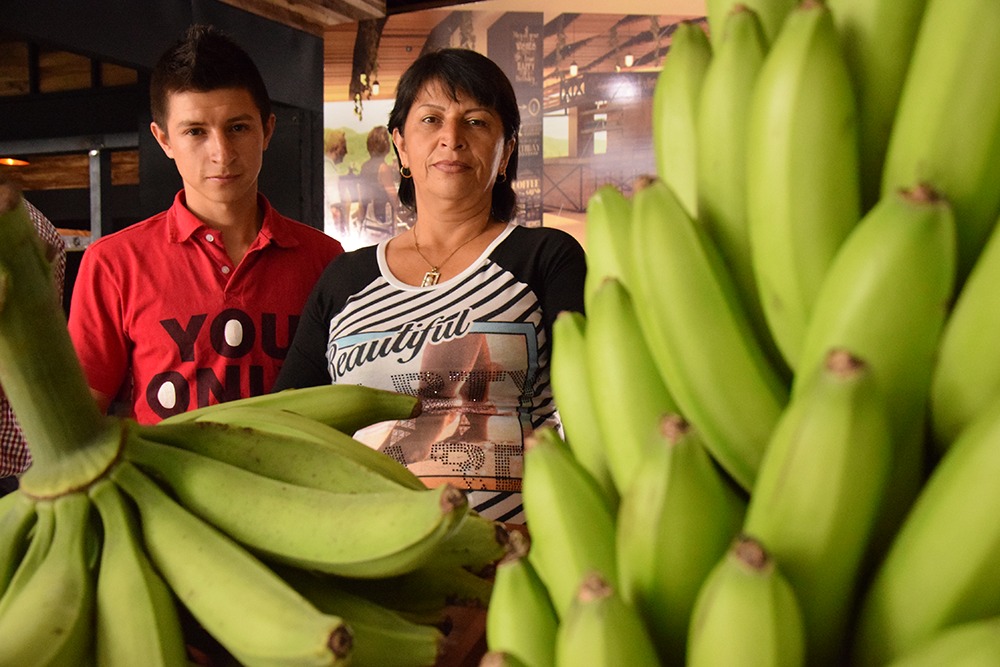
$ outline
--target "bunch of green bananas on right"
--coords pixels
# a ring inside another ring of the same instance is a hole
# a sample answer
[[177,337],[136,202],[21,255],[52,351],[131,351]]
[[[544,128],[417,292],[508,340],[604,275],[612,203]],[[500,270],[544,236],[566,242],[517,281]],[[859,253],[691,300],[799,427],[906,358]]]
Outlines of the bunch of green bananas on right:
[[415,397],[346,384],[293,390],[220,404],[177,415],[152,426],[100,415],[82,376],[48,266],[18,191],[0,183],[0,380],[29,442],[34,460],[15,492],[0,498],[0,665],[187,666],[189,645],[244,665],[370,665],[374,667],[433,666],[448,646],[447,616],[452,605],[486,606],[491,592],[493,564],[505,553],[507,541],[504,527],[471,511],[465,493],[449,485],[428,489],[406,467],[347,435],[368,424],[413,416],[420,405]]
[[1000,660],[1000,571],[995,562],[1000,540],[1000,348],[991,338],[1000,320],[1000,86],[1000,4],[992,0],[707,0],[708,21],[678,23],[652,101],[657,174],[628,193],[605,185],[588,201],[586,314],[561,313],[553,332],[552,385],[565,433],[540,432],[526,451],[523,490],[530,545],[499,564],[486,623],[490,652],[528,666],[599,665],[987,665]]

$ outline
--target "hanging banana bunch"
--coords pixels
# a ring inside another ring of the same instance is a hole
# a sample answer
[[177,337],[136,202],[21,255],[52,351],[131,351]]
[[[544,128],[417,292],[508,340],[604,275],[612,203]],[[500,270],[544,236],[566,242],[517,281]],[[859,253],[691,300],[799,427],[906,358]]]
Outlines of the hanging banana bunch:
[[[85,383],[44,258],[18,191],[0,184],[0,379],[31,445],[34,462],[15,491],[0,500],[0,665],[188,665],[182,608],[241,665],[371,665],[381,667],[433,665],[443,649],[444,608],[459,601],[485,606],[490,598],[492,565],[504,554],[508,536],[502,526],[471,512],[464,493],[450,485],[429,489],[401,465],[347,435],[383,419],[412,417],[418,405],[416,398],[344,384],[290,391],[198,409],[151,427],[100,415]],[[379,596],[379,588],[391,588],[393,597]]]

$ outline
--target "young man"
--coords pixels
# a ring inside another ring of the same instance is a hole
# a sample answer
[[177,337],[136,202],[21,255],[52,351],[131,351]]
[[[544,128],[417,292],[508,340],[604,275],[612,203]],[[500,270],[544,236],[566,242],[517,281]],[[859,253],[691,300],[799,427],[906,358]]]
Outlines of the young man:
[[153,135],[181,174],[183,187],[168,210],[96,241],[84,252],[70,306],[69,329],[94,396],[104,410],[117,400],[141,423],[153,423],[167,416],[202,406],[269,392],[277,375],[308,294],[323,268],[343,250],[340,243],[321,231],[280,215],[258,191],[258,173],[276,124],[267,92],[254,62],[232,40],[210,26],[192,26],[184,38],[162,55],[151,75],[150,91]]

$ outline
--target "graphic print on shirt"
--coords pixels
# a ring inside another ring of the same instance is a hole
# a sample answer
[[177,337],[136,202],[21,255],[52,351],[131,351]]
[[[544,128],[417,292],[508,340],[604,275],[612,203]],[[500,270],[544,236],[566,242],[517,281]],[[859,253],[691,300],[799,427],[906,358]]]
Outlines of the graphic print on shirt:
[[[208,314],[195,314],[184,323],[175,318],[162,319],[160,323],[170,342],[164,344],[171,349],[164,359],[169,369],[153,375],[143,390],[146,402],[159,417],[163,418],[199,407],[265,393],[276,372],[275,368],[256,363],[247,364],[246,359],[270,358],[278,362],[284,359],[299,320],[299,315],[279,316],[273,313],[260,313],[258,322],[248,313],[238,308],[226,308],[210,319]],[[197,364],[193,374],[186,372],[186,366]]]
[[488,265],[477,274],[449,288],[402,293],[379,280],[354,299],[331,323],[327,354],[328,370],[336,382],[371,384],[422,398],[420,419],[381,423],[360,431],[355,437],[405,464],[430,487],[445,482],[472,490],[519,491],[523,465],[523,440],[537,414],[540,324],[540,313],[534,293],[513,283],[513,278],[494,265]]

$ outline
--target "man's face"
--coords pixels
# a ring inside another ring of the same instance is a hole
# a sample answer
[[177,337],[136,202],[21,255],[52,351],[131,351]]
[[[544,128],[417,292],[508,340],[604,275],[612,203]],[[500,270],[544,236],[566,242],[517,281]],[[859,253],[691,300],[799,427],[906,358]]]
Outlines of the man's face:
[[151,130],[167,156],[174,160],[183,181],[188,206],[197,213],[200,207],[240,202],[249,197],[256,198],[258,177],[263,155],[273,133],[275,120],[273,115],[262,125],[259,110],[249,92],[243,89],[227,88],[204,92],[189,91],[170,94],[168,101],[165,129],[151,123]]

